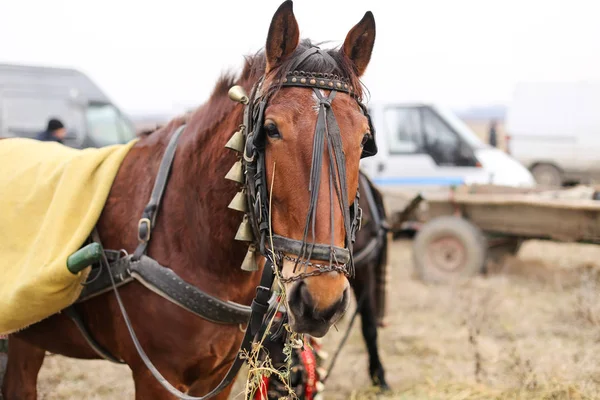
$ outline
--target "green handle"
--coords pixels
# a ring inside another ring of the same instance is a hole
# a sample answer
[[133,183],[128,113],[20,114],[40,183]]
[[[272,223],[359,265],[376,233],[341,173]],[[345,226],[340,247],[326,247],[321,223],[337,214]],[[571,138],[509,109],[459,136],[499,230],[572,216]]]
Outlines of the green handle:
[[97,262],[101,260],[103,252],[102,246],[98,243],[93,242],[95,243],[91,243],[69,256],[67,260],[67,268],[72,274],[76,274],[92,264]]

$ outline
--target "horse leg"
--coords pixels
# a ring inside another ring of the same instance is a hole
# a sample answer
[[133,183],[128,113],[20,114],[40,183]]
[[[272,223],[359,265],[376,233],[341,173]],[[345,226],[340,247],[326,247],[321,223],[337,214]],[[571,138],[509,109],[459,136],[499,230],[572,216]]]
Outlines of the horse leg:
[[[135,400],[177,400],[178,397],[171,395],[159,382],[145,366],[143,363],[134,367],[132,367],[135,391]],[[187,388],[182,385],[177,384],[171,374],[166,374],[158,365],[157,367],[162,375],[177,389],[183,392],[185,392]]]
[[372,265],[367,266],[369,271],[368,278],[361,282],[358,279],[355,285],[355,293],[356,297],[361,303],[359,306],[359,312],[361,317],[362,333],[367,349],[369,356],[369,372],[373,385],[378,386],[385,391],[390,390],[385,378],[385,372],[378,353],[377,336],[377,323],[375,315],[373,295],[374,277]]
[[8,361],[2,389],[4,400],[37,400],[37,378],[45,356],[45,350],[37,347],[23,340],[16,335],[12,335],[9,340],[8,357]]

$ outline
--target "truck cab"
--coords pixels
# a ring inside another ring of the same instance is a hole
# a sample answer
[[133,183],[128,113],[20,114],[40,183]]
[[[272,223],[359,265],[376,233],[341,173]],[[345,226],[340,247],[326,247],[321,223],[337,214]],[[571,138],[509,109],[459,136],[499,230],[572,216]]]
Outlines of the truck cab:
[[502,151],[486,144],[463,122],[451,111],[437,105],[423,104],[374,104],[369,107],[370,113],[376,132],[376,138],[379,150],[376,156],[362,160],[361,167],[377,185],[419,191],[444,188],[465,184],[492,184],[512,186],[533,187],[535,182],[530,172],[517,161]]

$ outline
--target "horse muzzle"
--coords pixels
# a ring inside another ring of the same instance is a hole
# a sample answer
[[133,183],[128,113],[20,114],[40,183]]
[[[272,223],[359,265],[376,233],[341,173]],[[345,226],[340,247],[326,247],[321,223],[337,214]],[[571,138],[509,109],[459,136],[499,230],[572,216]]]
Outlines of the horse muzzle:
[[[303,280],[299,280],[291,284],[287,291],[287,295],[288,311],[290,326],[294,332],[309,334],[314,337],[323,337],[329,330],[332,325],[340,319],[347,309],[349,305],[350,293],[350,288],[348,282],[343,290],[341,296],[337,300],[323,308],[319,308],[307,281],[312,278],[308,278]],[[330,274],[337,274],[335,271]]]

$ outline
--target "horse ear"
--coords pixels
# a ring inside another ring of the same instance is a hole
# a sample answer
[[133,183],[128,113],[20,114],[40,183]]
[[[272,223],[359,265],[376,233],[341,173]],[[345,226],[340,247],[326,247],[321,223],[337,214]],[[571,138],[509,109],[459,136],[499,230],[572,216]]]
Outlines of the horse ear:
[[284,1],[275,13],[273,17],[269,28],[266,46],[267,72],[271,70],[294,52],[299,43],[299,27],[297,22],[293,13],[293,4],[291,0]]
[[375,28],[375,21],[372,12],[367,11],[359,23],[354,26],[347,35],[342,48],[343,53],[353,62],[356,68],[358,76],[362,76],[366,69],[369,63],[374,45],[376,29]]

